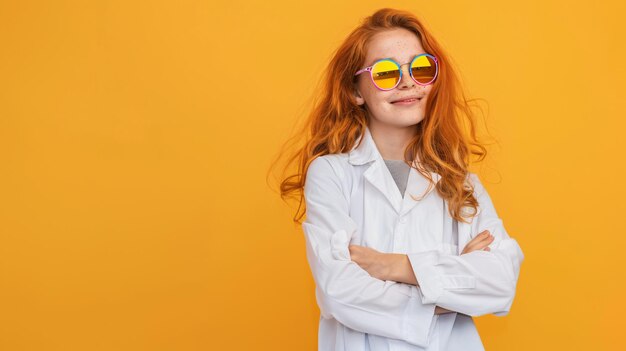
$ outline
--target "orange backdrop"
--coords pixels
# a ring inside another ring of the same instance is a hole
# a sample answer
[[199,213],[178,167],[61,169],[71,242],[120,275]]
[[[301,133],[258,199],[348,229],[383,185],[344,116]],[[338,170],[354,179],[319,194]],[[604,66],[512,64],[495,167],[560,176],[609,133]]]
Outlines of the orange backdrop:
[[290,222],[295,209],[283,203],[265,183],[266,172],[277,151],[306,112],[311,93],[334,49],[360,20],[382,6],[411,10],[421,17],[456,61],[470,95],[488,101],[487,123],[497,142],[480,172],[509,233],[517,239],[525,253],[516,300],[508,317],[485,316],[475,319],[487,350],[618,350],[625,306],[624,201],[624,143],[625,6],[623,1],[600,1],[584,7],[570,1],[314,1],[310,2],[224,1],[23,1],[0,2],[0,350],[316,350],[318,316],[313,281],[306,261],[301,227]]

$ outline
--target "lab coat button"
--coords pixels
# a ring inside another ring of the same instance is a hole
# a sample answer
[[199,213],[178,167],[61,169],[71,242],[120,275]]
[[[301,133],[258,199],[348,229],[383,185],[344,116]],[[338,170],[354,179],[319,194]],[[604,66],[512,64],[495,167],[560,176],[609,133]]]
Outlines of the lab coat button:
[[405,224],[407,222],[407,218],[406,217],[402,217],[401,219],[400,217],[400,223]]

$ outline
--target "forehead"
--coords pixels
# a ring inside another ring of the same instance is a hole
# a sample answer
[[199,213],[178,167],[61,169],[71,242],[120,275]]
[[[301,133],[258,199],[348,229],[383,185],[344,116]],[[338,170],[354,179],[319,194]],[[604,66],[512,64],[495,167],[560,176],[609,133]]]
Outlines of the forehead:
[[384,58],[391,58],[400,63],[404,63],[408,62],[415,56],[419,54],[425,53],[420,40],[416,34],[408,30],[401,28],[398,28],[377,33],[369,41],[365,60],[367,65],[371,65],[377,60]]

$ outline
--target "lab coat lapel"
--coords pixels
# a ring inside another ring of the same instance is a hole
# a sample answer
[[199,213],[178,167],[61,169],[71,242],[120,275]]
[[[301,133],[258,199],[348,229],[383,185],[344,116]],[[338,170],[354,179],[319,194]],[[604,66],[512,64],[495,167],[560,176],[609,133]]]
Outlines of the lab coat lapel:
[[430,172],[432,178],[435,184],[431,185],[429,190],[429,181],[414,168],[410,168],[407,187],[403,198],[391,174],[379,152],[368,128],[366,127],[362,138],[358,139],[355,146],[349,153],[349,162],[354,165],[361,165],[372,162],[370,166],[364,173],[364,178],[383,194],[399,216],[407,213],[412,209],[425,197],[434,190],[436,183],[440,180],[440,175],[434,172]]
[[394,180],[377,148],[368,128],[366,127],[363,137],[358,139],[355,147],[349,152],[349,162],[354,165],[362,165],[372,163],[369,167],[363,174],[365,180],[375,187],[385,197],[396,212],[400,213],[402,202],[402,197]]
[[[434,184],[431,185],[429,180],[417,170],[411,166],[409,174],[408,181],[401,208],[400,213],[401,216],[409,212],[428,195],[435,190],[435,187],[440,178],[440,175],[434,172],[429,172],[433,180]],[[414,167],[417,165],[414,161]]]
[[381,158],[375,160],[373,164],[364,172],[364,178],[380,191],[387,199],[397,213],[400,213],[402,201],[401,195],[395,182],[383,159]]

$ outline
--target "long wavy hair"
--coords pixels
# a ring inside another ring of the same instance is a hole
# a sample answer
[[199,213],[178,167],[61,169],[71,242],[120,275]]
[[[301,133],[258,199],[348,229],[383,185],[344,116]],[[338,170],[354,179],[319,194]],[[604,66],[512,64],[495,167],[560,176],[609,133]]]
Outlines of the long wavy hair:
[[[299,223],[306,211],[303,195],[303,190],[309,165],[316,158],[323,155],[349,152],[355,145],[358,138],[363,136],[368,122],[366,105],[358,105],[354,95],[357,79],[354,74],[364,65],[369,40],[377,33],[398,28],[404,28],[416,34],[420,40],[425,51],[437,57],[439,61],[439,74],[426,101],[425,117],[417,126],[418,132],[405,149],[404,158],[409,166],[414,167],[412,155],[418,155],[421,163],[416,169],[430,181],[431,187],[435,184],[428,171],[437,173],[441,176],[436,188],[440,196],[447,201],[450,215],[456,220],[466,222],[477,213],[478,203],[473,194],[473,187],[467,182],[472,154],[478,162],[486,157],[486,148],[477,139],[475,116],[470,103],[477,99],[467,100],[458,77],[447,54],[418,18],[410,12],[388,8],[384,8],[365,18],[359,26],[351,32],[334,53],[325,71],[320,91],[314,97],[313,106],[301,130],[284,144],[283,149],[289,149],[292,142],[301,143],[288,158],[280,182],[280,194],[282,199],[295,198],[299,205],[293,220]],[[280,152],[279,159],[288,153]]]

